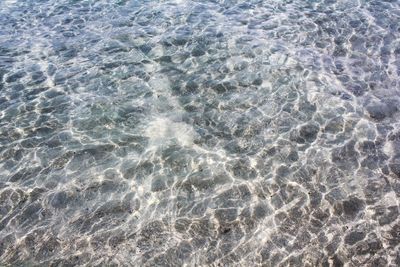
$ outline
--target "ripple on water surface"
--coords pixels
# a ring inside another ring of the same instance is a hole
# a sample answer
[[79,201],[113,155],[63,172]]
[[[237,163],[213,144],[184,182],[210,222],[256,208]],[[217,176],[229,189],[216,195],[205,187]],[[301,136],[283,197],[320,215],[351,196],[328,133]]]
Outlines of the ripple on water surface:
[[399,206],[400,184],[400,6],[398,1],[277,1],[273,0],[229,1],[82,1],[64,0],[18,1],[0,1],[0,263],[4,265],[63,266],[82,265],[95,266],[250,266],[400,266],[400,233]]

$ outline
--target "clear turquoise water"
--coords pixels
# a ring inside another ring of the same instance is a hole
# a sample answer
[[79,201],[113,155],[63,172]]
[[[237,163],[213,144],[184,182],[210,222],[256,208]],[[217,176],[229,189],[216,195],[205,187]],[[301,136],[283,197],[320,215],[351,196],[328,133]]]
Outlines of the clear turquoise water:
[[2,0],[0,4],[0,264],[14,266],[378,266],[400,266],[400,228],[399,211],[400,175],[400,1],[337,0],[193,1],[132,1]]

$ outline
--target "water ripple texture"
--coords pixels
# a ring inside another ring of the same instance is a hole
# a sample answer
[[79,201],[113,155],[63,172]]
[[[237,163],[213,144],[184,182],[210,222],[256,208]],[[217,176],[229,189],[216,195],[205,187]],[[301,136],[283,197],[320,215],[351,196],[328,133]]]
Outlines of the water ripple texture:
[[0,266],[400,266],[400,2],[395,0],[192,0],[1,0],[0,5]]

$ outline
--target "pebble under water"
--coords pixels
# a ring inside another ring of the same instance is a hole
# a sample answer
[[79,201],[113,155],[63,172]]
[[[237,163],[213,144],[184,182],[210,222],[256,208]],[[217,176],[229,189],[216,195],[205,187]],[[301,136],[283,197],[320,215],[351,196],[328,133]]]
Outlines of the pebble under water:
[[400,1],[396,0],[152,0],[92,0],[1,0],[0,5],[0,266],[400,266]]

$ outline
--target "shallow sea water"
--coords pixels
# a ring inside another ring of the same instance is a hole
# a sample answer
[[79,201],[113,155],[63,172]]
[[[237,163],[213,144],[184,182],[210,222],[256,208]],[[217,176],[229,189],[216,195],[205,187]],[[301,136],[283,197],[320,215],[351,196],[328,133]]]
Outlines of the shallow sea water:
[[0,4],[0,265],[23,266],[400,266],[400,1],[376,0],[274,0],[154,1],[2,0]]

